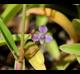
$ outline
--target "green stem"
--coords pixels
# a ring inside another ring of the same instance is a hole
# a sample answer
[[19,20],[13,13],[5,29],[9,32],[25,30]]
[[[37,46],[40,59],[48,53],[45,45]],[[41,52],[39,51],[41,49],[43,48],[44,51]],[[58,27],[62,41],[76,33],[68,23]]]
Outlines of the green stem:
[[24,37],[25,27],[26,15],[26,4],[23,4],[23,8],[22,15],[22,27],[21,40],[21,49],[23,49],[24,45]]
[[21,34],[21,44],[19,52],[19,56],[18,61],[19,59],[19,64],[20,64],[18,69],[20,70],[24,70],[23,69],[24,62],[23,64],[24,56],[24,39],[25,41],[24,37],[25,27],[26,15],[26,4],[23,4],[22,17],[22,22],[21,29],[22,27],[21,31],[22,29]]

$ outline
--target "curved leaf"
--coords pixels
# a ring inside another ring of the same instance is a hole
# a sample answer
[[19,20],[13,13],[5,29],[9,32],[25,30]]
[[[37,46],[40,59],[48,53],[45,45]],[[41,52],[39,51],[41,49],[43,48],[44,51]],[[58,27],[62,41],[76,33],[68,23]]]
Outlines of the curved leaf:
[[80,55],[80,44],[78,43],[74,43],[76,44],[65,44],[60,46],[60,49],[64,52],[71,54],[78,55]]

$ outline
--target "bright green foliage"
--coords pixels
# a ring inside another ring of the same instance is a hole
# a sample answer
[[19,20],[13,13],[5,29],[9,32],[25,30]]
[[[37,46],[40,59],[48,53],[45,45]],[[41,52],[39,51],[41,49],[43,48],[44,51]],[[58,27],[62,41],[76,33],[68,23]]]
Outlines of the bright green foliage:
[[9,48],[13,50],[13,52],[14,50],[17,56],[18,54],[18,48],[17,48],[13,39],[11,33],[7,27],[4,23],[2,19],[0,17],[0,29],[5,40]]
[[6,23],[17,14],[17,11],[18,13],[22,6],[21,4],[8,4],[6,8],[2,14],[1,13],[1,17],[5,23]]
[[71,44],[67,45],[69,44],[62,45],[61,44],[60,49],[64,52],[75,55],[75,57],[76,57],[78,62],[80,63],[80,44],[78,43],[74,43],[76,44]]
[[80,44],[76,43],[77,44],[65,44],[60,46],[60,49],[64,52],[76,55],[80,55]]
[[45,42],[45,46],[48,52],[49,52],[53,59],[59,60],[60,56],[60,52],[57,44],[55,40],[50,41],[52,42],[46,43]]
[[36,23],[35,21],[36,25],[37,27],[38,25],[38,27],[42,25],[46,25],[48,21],[48,17],[46,16],[36,16]]

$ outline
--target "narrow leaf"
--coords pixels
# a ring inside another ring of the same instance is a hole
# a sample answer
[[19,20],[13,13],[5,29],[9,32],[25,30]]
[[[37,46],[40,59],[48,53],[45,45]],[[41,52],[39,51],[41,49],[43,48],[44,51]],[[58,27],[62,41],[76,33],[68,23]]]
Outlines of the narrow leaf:
[[11,50],[11,51],[15,51],[16,55],[15,53],[16,57],[18,54],[18,48],[17,48],[13,39],[11,33],[8,29],[6,25],[4,23],[2,19],[0,17],[0,29],[5,40],[8,46]]
[[17,12],[21,9],[22,5],[20,4],[8,4],[6,8],[2,14],[1,13],[1,17],[6,24],[11,18],[15,16]]

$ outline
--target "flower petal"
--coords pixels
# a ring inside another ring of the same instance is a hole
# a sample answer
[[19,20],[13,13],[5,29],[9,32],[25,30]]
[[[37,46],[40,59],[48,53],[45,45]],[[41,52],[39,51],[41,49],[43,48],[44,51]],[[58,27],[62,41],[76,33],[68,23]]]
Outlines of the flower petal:
[[39,30],[41,33],[45,33],[49,30],[48,29],[47,27],[43,25],[44,26],[40,26],[39,29]]
[[49,35],[45,35],[45,42],[49,42],[53,39],[52,36]]
[[45,34],[41,33],[39,33],[39,36],[41,40],[44,39],[45,39]]
[[34,34],[32,37],[32,40],[35,41],[39,41],[40,39],[39,35],[38,34]]

